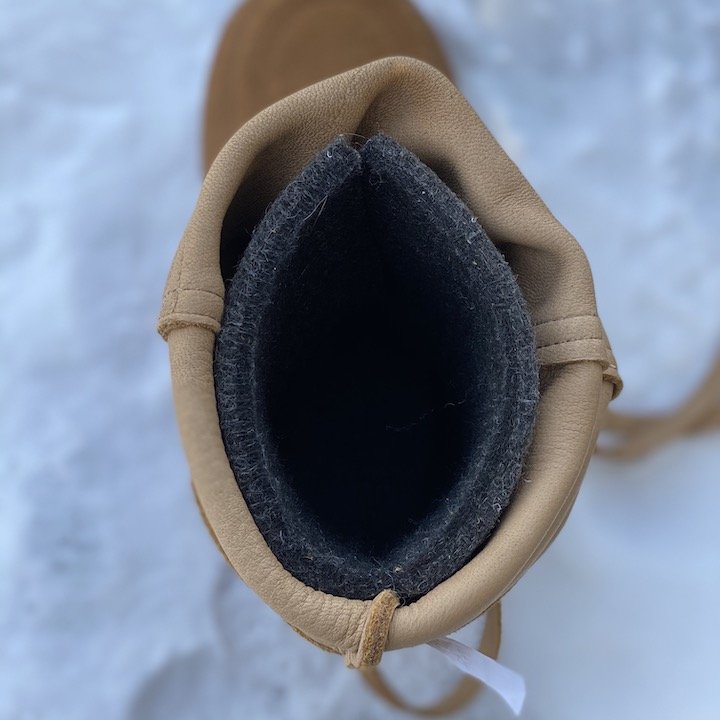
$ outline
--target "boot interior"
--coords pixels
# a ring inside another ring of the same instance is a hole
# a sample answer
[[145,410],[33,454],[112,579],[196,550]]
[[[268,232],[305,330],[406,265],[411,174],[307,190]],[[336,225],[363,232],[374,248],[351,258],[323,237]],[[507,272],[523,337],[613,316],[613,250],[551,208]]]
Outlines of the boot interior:
[[309,585],[333,594],[365,599],[390,586],[407,602],[417,598],[465,564],[485,543],[514,492],[530,435],[537,396],[537,371],[530,321],[512,272],[462,202],[424,164],[388,137],[377,136],[358,150],[341,139],[322,152],[278,198],[256,229],[228,287],[225,318],[216,348],[216,384],[220,422],[231,466],[262,534],[286,568]]

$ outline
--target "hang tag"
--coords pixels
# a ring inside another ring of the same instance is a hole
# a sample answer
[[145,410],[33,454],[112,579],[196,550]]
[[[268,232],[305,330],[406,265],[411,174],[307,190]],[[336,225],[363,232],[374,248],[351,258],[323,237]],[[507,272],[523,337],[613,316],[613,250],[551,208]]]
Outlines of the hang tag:
[[516,716],[520,715],[526,695],[526,687],[524,678],[519,674],[480,652],[458,641],[448,637],[443,637],[426,643],[431,647],[441,653],[452,663],[463,672],[476,678],[499,695],[507,704]]

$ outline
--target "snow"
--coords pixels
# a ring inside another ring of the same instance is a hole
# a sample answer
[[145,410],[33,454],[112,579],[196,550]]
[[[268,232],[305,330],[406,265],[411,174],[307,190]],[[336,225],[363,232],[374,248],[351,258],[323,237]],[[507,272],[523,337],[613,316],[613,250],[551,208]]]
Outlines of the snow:
[[[200,186],[200,109],[212,51],[234,2],[157,0],[129,4],[112,0],[16,3],[0,0],[0,348],[0,396],[0,720],[271,718],[401,718],[367,693],[357,675],[295,635],[224,567],[196,512],[173,419],[165,346],[153,330],[167,268]],[[599,305],[627,384],[618,408],[659,409],[677,403],[701,378],[720,340],[720,202],[720,8],[714,0],[621,1],[617,0],[418,0],[444,40],[463,91],[560,220],[580,239],[595,269]],[[712,720],[720,715],[717,648],[720,637],[720,525],[717,521],[720,440],[716,434],[674,443],[641,462],[626,465],[594,459],[576,508],[559,540],[506,598],[503,661],[526,674],[530,694],[523,717],[540,720],[635,718]],[[455,675],[428,647],[388,654],[384,664],[393,681],[416,701],[431,700]],[[500,701],[488,696],[460,717],[508,717]],[[459,634],[470,643],[479,630],[470,626]]]

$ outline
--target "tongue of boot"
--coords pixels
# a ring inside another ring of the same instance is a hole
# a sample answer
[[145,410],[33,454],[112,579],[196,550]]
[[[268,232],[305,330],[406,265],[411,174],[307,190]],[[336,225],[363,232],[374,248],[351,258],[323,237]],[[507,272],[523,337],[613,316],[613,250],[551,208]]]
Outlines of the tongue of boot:
[[[485,545],[516,488],[531,435],[538,399],[538,369],[532,326],[525,302],[509,266],[462,201],[424,164],[390,138],[378,134],[357,149],[340,137],[318,154],[272,203],[240,258],[224,258],[227,287],[225,313],[215,348],[215,383],[221,432],[234,475],[262,536],[285,568],[305,584],[336,596],[368,600],[389,587],[406,603],[417,599],[464,566]],[[226,219],[223,236],[246,232]]]

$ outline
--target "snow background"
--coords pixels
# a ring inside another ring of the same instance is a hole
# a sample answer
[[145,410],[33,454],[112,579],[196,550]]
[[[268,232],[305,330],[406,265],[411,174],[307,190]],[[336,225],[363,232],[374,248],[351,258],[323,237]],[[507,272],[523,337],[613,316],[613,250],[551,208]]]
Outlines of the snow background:
[[[167,269],[201,184],[199,137],[204,86],[215,45],[234,1],[0,1],[0,398],[0,720],[274,718],[401,718],[367,693],[358,676],[296,636],[236,578],[217,554],[196,512],[174,423],[165,347],[153,328]],[[720,341],[720,7],[715,0],[418,0],[447,46],[458,84],[561,221],[578,237],[594,265],[600,309],[627,383],[618,408],[660,409],[679,401],[699,381]],[[506,599],[503,661],[527,675],[529,695],[523,717],[535,720],[666,719],[716,720],[720,715],[720,614],[719,438],[717,434],[675,443],[639,463],[623,464],[595,460],[565,532]],[[397,685],[418,702],[436,697],[455,675],[428,647],[389,654],[383,664]],[[465,718],[509,718],[501,702],[489,696],[462,713]],[[471,643],[479,630],[471,626],[460,637]]]

